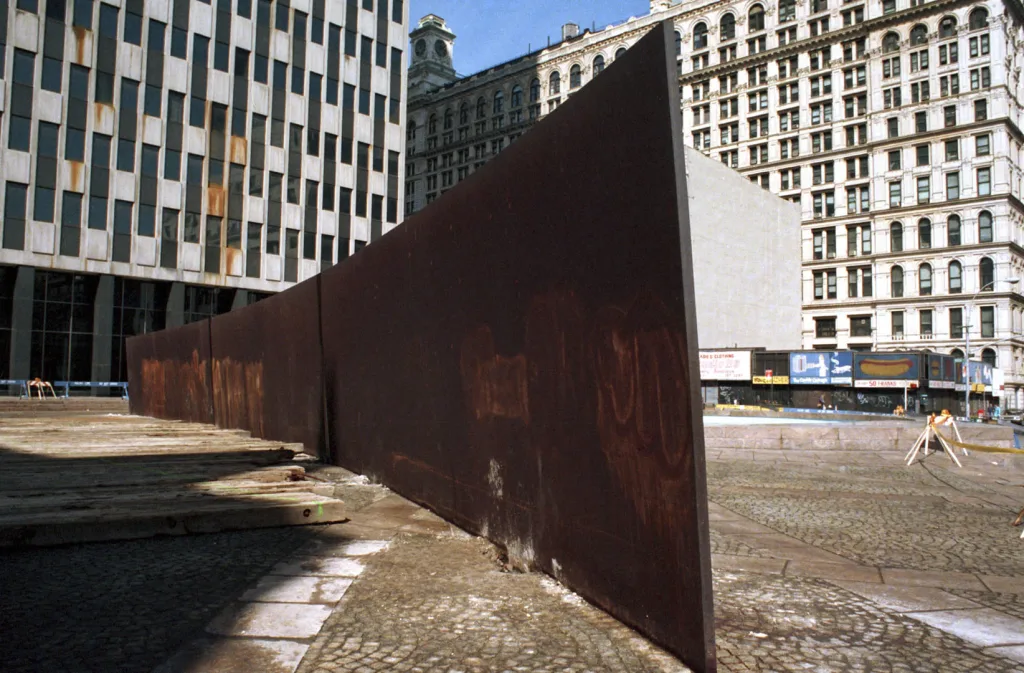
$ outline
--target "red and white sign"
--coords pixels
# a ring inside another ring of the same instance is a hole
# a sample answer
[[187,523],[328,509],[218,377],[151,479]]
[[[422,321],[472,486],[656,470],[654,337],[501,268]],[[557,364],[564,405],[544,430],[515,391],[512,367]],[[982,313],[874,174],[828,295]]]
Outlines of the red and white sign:
[[703,351],[699,353],[700,371],[701,381],[751,381],[751,351]]
[[765,369],[765,377],[770,378],[774,377],[773,376],[773,370],[769,369]]
[[889,380],[875,379],[863,380],[859,379],[855,381],[855,388],[894,388],[899,389],[908,388],[912,389],[918,387],[919,382],[915,381],[899,380]]

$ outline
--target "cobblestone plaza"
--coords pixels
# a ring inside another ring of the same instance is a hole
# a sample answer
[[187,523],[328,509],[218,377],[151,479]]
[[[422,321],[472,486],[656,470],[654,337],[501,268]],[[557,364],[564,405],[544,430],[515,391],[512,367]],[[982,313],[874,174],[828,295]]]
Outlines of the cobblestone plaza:
[[[281,529],[0,553],[0,592],[5,598],[0,637],[7,644],[3,670],[149,670],[168,662],[160,671],[233,671],[245,661],[249,670],[321,673],[340,671],[685,671],[678,661],[542,574],[510,572],[498,551],[382,488],[329,466],[319,472],[352,509],[350,523],[322,528]],[[1013,672],[1024,670],[1024,542],[1009,524],[1021,502],[1024,471],[1010,462],[972,453],[959,471],[938,453],[911,469],[901,464],[902,451],[708,450],[718,669],[729,673],[799,671]],[[272,631],[295,625],[280,619],[266,627],[257,618],[262,609],[301,615],[314,608],[316,617],[306,633]],[[298,600],[295,587],[313,579],[322,580],[320,592]],[[256,646],[275,655],[252,659]]]

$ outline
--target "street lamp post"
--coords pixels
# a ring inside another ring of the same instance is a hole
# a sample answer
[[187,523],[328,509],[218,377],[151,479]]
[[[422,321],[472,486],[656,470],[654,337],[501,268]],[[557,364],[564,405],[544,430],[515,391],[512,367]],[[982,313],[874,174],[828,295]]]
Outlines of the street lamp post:
[[[980,288],[964,306],[965,322],[964,328],[965,334],[964,370],[965,388],[965,418],[969,421],[971,416],[969,404],[970,388],[969,368],[970,356],[970,335],[973,301],[990,286],[994,286],[997,281],[993,280]],[[1020,278],[1010,278],[1005,281],[1012,286],[1020,282]]]

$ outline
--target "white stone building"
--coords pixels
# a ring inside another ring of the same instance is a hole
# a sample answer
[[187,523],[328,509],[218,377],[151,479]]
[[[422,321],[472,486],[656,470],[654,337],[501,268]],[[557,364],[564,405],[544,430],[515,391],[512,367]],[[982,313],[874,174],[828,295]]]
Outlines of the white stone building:
[[0,379],[46,378],[51,380],[124,381],[124,339],[134,334],[201,319],[290,287],[355,252],[402,220],[405,53],[408,8],[405,0],[193,0],[0,0]]
[[429,87],[418,81],[417,63],[434,58],[433,43],[443,42],[449,60],[454,37],[437,17],[419,24],[413,43],[425,42],[423,52],[414,52],[410,80],[406,209],[412,212],[463,178],[596,75],[657,21],[672,20],[676,26],[685,141],[770,190],[801,205],[803,245],[791,255],[802,271],[802,340],[804,348],[889,350],[918,349],[963,354],[965,325],[969,325],[972,358],[982,357],[1005,370],[1008,407],[1024,408],[1024,340],[1021,336],[1024,305],[1024,223],[1021,114],[1024,10],[1018,0],[868,0],[864,1],[806,0],[688,1],[652,0],[650,14],[581,35],[573,23],[565,26],[562,42],[462,79],[431,69]]

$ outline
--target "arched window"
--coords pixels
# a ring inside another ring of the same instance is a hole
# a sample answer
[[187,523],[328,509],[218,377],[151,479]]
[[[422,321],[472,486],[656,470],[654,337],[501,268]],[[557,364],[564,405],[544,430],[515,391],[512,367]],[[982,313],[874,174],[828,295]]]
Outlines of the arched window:
[[682,36],[679,31],[675,31],[675,49],[676,49],[675,53],[677,57],[682,55]]
[[582,83],[582,72],[581,68],[578,64],[574,64],[570,70],[570,90],[575,89],[580,87]]
[[931,248],[931,225],[930,220],[926,218],[922,218],[918,224],[918,235],[919,239],[918,243],[919,249],[926,249]]
[[499,114],[503,112],[504,106],[504,96],[503,91],[499,90],[494,93],[493,100],[493,114]]
[[901,266],[892,266],[890,277],[891,283],[891,297],[896,298],[903,297],[904,293],[904,272]]
[[417,131],[417,126],[415,120],[409,120],[407,127],[407,140],[412,141],[416,139]]
[[727,13],[721,18],[719,27],[720,33],[720,39],[724,41],[733,39],[736,37],[735,26],[735,19],[734,15],[730,13]]
[[889,32],[884,37],[882,43],[882,49],[883,53],[888,53],[898,51],[900,39],[898,34],[894,32]]
[[454,119],[453,110],[449,109],[444,112],[444,129],[448,130],[454,127]]
[[948,273],[949,278],[948,289],[950,294],[962,293],[962,266],[959,261],[954,261],[949,264]]
[[765,26],[765,14],[764,9],[761,5],[757,4],[750,9],[748,16],[748,28],[750,32],[755,32],[764,30]]
[[464,102],[460,105],[459,118],[459,125],[465,125],[469,123],[469,108],[468,103]]
[[947,221],[947,237],[949,246],[958,246],[962,244],[961,220],[959,216],[954,214],[949,217]]
[[963,359],[963,352],[962,350],[958,348],[954,348],[950,353],[951,356],[957,359]]
[[993,368],[997,366],[997,355],[995,350],[990,348],[984,348],[981,355],[982,362],[986,363]]
[[486,115],[486,100],[484,97],[480,97],[477,102],[476,107],[476,119],[483,119]]
[[993,241],[993,223],[991,214],[987,211],[982,211],[979,215],[979,235],[978,240],[982,243],[988,243]]
[[510,103],[512,109],[516,109],[522,106],[523,102],[523,88],[517,84],[513,86],[511,93],[511,99]]
[[918,24],[913,27],[910,33],[910,45],[913,46],[924,44],[927,42],[927,28],[922,24]]
[[708,32],[707,25],[703,22],[699,22],[694,26],[693,33],[693,46],[694,50],[706,49],[708,45]]
[[988,17],[989,15],[988,10],[982,7],[978,7],[971,12],[969,16],[969,29],[972,30],[980,29],[988,26]]
[[436,134],[437,130],[437,114],[431,114],[428,121],[428,134],[431,135]]
[[925,263],[920,265],[918,272],[919,280],[919,294],[922,296],[932,295],[932,268],[929,264]]
[[604,70],[605,66],[605,60],[602,54],[598,54],[593,61],[593,71],[595,76],[599,74]]
[[898,222],[893,222],[890,227],[890,252],[899,252],[903,250],[903,229],[902,224]]
[[979,267],[979,291],[990,291],[994,289],[994,263],[991,258],[985,257],[980,260]]
[[534,103],[539,101],[541,96],[541,87],[539,78],[535,78],[531,81],[530,88],[530,102]]
[[626,48],[625,47],[621,47],[615,51],[615,60],[616,60],[623,56],[626,52]]
[[940,21],[939,28],[939,38],[946,38],[953,37],[957,26],[956,18],[952,16],[946,16]]
[[557,71],[553,71],[549,77],[549,95],[556,95],[560,93],[560,73]]

